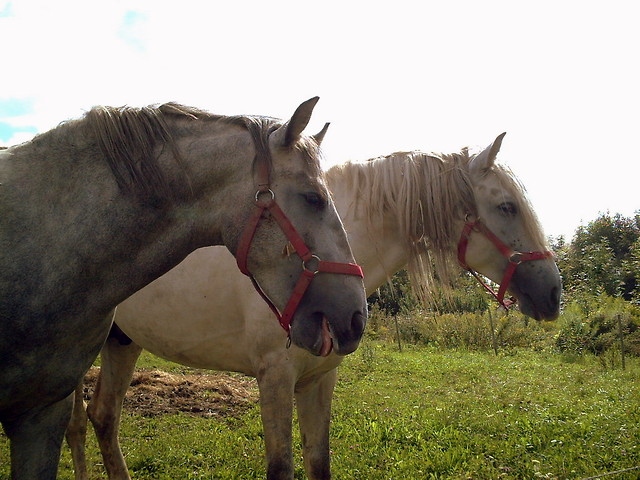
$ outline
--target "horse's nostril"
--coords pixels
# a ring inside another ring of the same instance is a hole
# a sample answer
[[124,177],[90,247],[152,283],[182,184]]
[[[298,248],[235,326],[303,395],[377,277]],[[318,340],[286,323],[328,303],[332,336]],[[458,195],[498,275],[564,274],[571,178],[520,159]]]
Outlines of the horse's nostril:
[[550,295],[551,304],[555,306],[559,304],[560,302],[561,289],[558,287],[553,287],[551,291],[551,297]]
[[365,327],[366,321],[366,316],[359,311],[354,313],[351,321],[352,333],[358,336],[362,335]]

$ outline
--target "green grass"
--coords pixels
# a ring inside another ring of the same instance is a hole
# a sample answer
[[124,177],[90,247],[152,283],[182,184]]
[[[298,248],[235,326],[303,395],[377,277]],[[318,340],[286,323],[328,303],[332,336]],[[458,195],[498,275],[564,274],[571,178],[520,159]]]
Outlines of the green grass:
[[596,362],[566,363],[561,357],[523,351],[515,355],[497,357],[484,353],[415,349],[399,354],[386,347],[365,345],[361,351],[361,358],[351,364],[349,378],[338,384],[332,445],[337,450],[351,450],[341,470],[335,462],[337,478],[474,478],[581,478],[640,464],[640,426],[639,372],[637,361],[632,372],[603,371]]
[[[332,468],[335,479],[579,479],[640,465],[640,358],[627,359],[627,371],[611,368],[591,356],[575,357],[524,350],[510,350],[508,355],[406,346],[401,354],[393,344],[365,340],[360,349],[346,360],[340,370],[331,429]],[[193,418],[183,414],[148,418],[127,414],[123,417],[122,445],[134,479],[259,479],[265,477],[262,430],[257,405],[237,418]],[[88,455],[92,478],[105,478],[94,438],[90,439]],[[190,370],[145,355],[142,366],[184,372]],[[8,446],[5,437],[0,438],[0,479],[8,478]],[[69,452],[65,447],[60,469],[60,479],[73,479]],[[304,479],[298,435],[295,428],[296,478]],[[637,479],[640,471],[604,477],[613,480]]]

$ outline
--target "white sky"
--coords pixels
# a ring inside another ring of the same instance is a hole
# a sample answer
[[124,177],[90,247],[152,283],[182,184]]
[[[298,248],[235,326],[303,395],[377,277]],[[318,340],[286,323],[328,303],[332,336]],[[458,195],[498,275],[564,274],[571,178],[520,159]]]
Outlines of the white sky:
[[223,114],[262,114],[287,119],[300,102],[318,94],[321,98],[307,132],[316,133],[327,120],[333,123],[323,143],[327,166],[351,159],[364,159],[400,150],[455,151],[466,145],[485,147],[502,131],[508,131],[499,159],[510,166],[524,183],[547,234],[571,237],[576,227],[607,211],[630,216],[640,208],[640,162],[636,140],[640,132],[640,5],[637,1],[541,0],[532,3],[514,0],[328,1],[136,1],[0,0],[0,145],[21,142],[99,104],[139,106],[173,100]]

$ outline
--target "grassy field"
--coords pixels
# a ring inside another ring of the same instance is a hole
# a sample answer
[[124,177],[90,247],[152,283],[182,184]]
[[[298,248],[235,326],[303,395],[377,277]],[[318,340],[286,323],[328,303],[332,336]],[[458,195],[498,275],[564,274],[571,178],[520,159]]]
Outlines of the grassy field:
[[[334,479],[583,479],[640,465],[640,359],[628,359],[626,372],[589,356],[577,357],[515,349],[498,356],[483,352],[405,346],[401,354],[393,344],[366,340],[359,350],[344,362],[335,396],[331,440]],[[185,413],[147,417],[128,412],[124,414],[121,440],[134,479],[259,479],[265,476],[262,433],[258,406],[254,403],[244,410],[222,418],[196,418]],[[90,438],[88,456],[92,478],[105,478],[95,440]],[[193,372],[145,354],[139,366],[177,372]],[[6,438],[0,436],[0,479],[8,479],[8,447]],[[60,469],[60,479],[73,479],[69,451],[65,447]],[[295,434],[296,478],[306,478],[302,470],[299,436]],[[640,470],[603,477],[614,480],[640,479]]]

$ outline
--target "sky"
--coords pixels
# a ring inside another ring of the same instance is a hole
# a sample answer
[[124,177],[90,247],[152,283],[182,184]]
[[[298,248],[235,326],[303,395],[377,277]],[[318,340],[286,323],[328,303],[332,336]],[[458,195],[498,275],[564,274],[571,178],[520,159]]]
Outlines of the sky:
[[640,4],[635,0],[539,0],[533,3],[514,0],[433,0],[379,2],[339,0],[184,1],[0,0],[0,146],[24,142],[67,119],[78,117],[95,105],[138,106],[175,101],[221,114],[258,114],[287,119],[301,102],[316,95],[321,96],[307,131],[316,134],[328,120],[332,124],[323,143],[325,167],[349,160],[362,160],[399,151],[454,152],[465,146],[482,148],[507,131],[498,160],[512,168],[525,187],[547,235],[572,238],[576,228],[607,212],[630,216],[640,209],[638,137],[640,133]]

